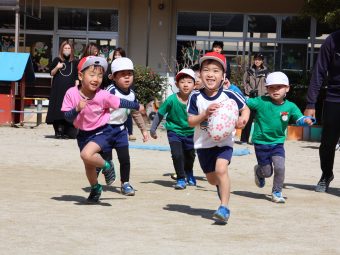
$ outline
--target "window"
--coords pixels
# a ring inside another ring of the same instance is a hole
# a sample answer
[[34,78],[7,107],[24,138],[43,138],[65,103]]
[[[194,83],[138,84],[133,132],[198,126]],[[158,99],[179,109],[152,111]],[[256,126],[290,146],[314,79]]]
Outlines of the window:
[[86,9],[66,9],[60,8],[58,11],[58,29],[71,30],[86,30],[87,28],[87,13]]
[[51,62],[52,57],[51,53],[52,41],[52,35],[32,35],[28,34],[27,36],[26,34],[26,47],[25,51],[31,53],[32,60],[35,73],[36,72],[49,73],[49,66]]
[[118,11],[116,10],[91,10],[93,9],[89,10],[89,31],[107,31],[118,32]]
[[276,39],[277,38],[276,31],[277,24],[276,17],[267,15],[249,15],[248,18],[248,30],[247,37],[250,38],[272,39]]
[[243,15],[241,14],[231,14],[213,13],[215,14],[211,14],[211,36],[216,36],[229,37],[227,38],[234,37],[243,37]]
[[31,18],[30,17],[26,17],[26,27],[27,29],[38,30],[53,30],[54,20],[54,8],[52,7],[42,7],[41,14],[41,18],[40,20]]
[[208,32],[209,30],[209,22],[210,14],[208,13],[196,13],[182,12],[178,14],[178,21],[177,34],[180,35],[198,35],[200,31],[204,31]]
[[14,29],[15,27],[15,12],[13,11],[1,11],[0,20],[0,28],[9,29]]
[[298,16],[284,16],[282,20],[282,32],[281,37],[284,38],[299,38],[306,39],[310,38],[310,31],[311,19]]

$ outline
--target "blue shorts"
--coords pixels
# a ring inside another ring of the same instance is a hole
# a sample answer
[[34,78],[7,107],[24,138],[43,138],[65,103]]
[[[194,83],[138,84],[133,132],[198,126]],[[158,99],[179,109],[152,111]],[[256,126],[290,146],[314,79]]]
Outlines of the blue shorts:
[[215,171],[216,161],[219,158],[225,159],[229,161],[229,165],[230,164],[232,156],[233,150],[233,148],[228,146],[223,146],[225,147],[216,147],[200,149],[197,149],[197,153],[200,165],[202,169],[205,174],[208,173],[213,172]]
[[272,164],[272,157],[275,156],[280,156],[284,158],[285,158],[285,154],[284,145],[282,144],[269,144],[271,145],[265,144],[254,144],[255,152],[257,160],[259,165],[265,165]]
[[112,141],[111,137],[112,133],[112,128],[110,125],[106,125],[90,131],[79,130],[79,132],[77,136],[77,141],[80,151],[82,151],[85,146],[90,142],[93,142],[97,144],[101,149],[101,150],[105,152],[112,151]]
[[124,147],[128,147],[128,131],[125,125],[110,125],[112,129],[111,136],[112,147],[115,148]]
[[183,136],[179,135],[176,133],[172,131],[168,131],[167,134],[169,143],[174,142],[181,142],[182,144],[182,148],[185,150],[190,150],[194,149],[194,146],[193,135],[187,136]]

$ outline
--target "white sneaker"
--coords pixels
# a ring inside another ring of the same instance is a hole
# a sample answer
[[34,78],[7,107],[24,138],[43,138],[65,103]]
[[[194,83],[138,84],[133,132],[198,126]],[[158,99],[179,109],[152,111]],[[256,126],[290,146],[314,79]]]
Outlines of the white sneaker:
[[282,192],[273,192],[272,195],[272,201],[276,203],[285,203],[285,200],[283,196],[282,197]]

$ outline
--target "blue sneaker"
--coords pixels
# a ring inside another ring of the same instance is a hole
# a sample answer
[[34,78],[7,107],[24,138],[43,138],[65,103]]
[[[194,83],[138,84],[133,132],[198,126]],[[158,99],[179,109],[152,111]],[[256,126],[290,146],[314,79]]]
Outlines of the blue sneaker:
[[213,215],[213,219],[214,219],[219,222],[226,223],[227,223],[228,220],[230,216],[230,210],[228,208],[221,205],[215,212]]
[[189,186],[196,186],[196,179],[192,174],[188,174],[190,175],[187,175],[187,182]]
[[182,190],[186,188],[186,183],[185,179],[178,179],[176,182],[176,183],[174,187],[175,189]]
[[135,191],[133,187],[128,183],[130,182],[126,182],[122,184],[121,189],[122,194],[128,196],[133,196],[135,195]]
[[254,168],[255,183],[259,188],[263,188],[265,185],[265,178],[262,178],[258,176],[257,171],[258,165],[255,165]]
[[285,200],[282,194],[282,192],[274,191],[272,194],[272,201],[276,203],[285,203]]

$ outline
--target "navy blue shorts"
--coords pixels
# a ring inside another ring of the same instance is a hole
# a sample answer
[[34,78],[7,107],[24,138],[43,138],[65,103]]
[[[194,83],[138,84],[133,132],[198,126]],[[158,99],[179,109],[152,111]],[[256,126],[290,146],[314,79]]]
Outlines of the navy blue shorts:
[[168,131],[167,134],[169,143],[174,142],[181,142],[184,150],[190,150],[194,149],[194,146],[193,135],[187,136],[183,136],[179,135],[172,131]]
[[111,136],[113,131],[111,126],[110,125],[106,125],[90,131],[79,130],[79,132],[77,136],[77,141],[80,151],[82,151],[85,146],[90,142],[93,142],[97,144],[101,149],[101,150],[105,152],[112,151],[112,141]]
[[230,164],[232,156],[233,150],[233,148],[228,146],[223,146],[225,147],[216,147],[200,149],[197,149],[197,153],[200,165],[204,173],[208,173],[213,172],[215,171],[216,161],[219,158],[225,159],[229,161],[229,165]]
[[254,144],[255,152],[257,160],[259,165],[265,165],[272,164],[272,157],[275,156],[280,156],[284,158],[285,158],[285,154],[284,145],[282,144],[269,144],[271,145],[265,144]]
[[112,130],[111,137],[112,146],[113,148],[126,147],[128,146],[128,132],[127,128],[123,125],[115,126],[116,125],[111,125]]

